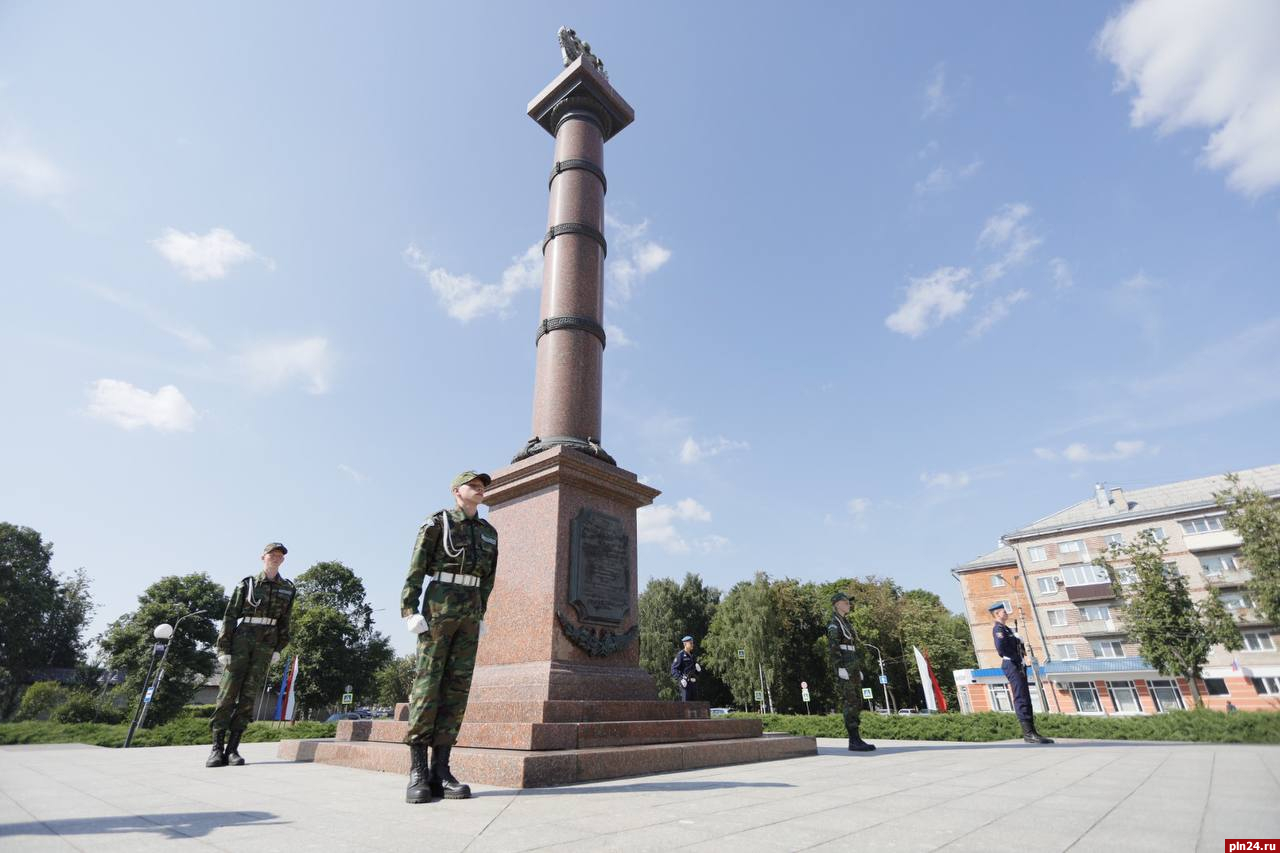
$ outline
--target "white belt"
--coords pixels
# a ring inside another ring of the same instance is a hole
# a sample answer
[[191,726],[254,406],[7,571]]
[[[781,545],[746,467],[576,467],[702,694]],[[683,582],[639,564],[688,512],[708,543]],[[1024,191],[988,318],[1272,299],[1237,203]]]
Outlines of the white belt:
[[275,618],[257,617],[242,617],[242,624],[275,625],[277,621]]
[[856,646],[850,645],[841,644],[837,647],[842,650],[851,652],[856,650]]
[[1005,660],[1012,662],[1014,661],[1009,657],[1005,656],[1002,656],[1002,659]]
[[435,576],[436,581],[470,587],[478,587],[480,583],[480,577],[472,575],[452,573],[448,572],[438,572]]

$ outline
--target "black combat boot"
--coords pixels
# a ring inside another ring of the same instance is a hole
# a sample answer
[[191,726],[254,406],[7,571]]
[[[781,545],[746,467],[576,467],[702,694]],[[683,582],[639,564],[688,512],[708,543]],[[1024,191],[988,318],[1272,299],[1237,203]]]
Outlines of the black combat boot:
[[431,786],[433,795],[442,797],[446,799],[466,799],[471,797],[471,791],[468,785],[459,782],[450,771],[449,762],[452,746],[436,746],[432,750],[431,772],[432,776]]
[[1024,742],[1034,744],[1052,744],[1054,741],[1041,735],[1036,731],[1032,720],[1020,720],[1021,727],[1023,732],[1023,738]]
[[848,747],[848,751],[865,752],[873,751],[877,748],[861,739],[859,728],[853,728],[850,732]]
[[425,744],[417,743],[409,744],[411,755],[411,767],[408,785],[406,789],[406,802],[412,804],[427,803],[431,801],[432,793],[432,774],[428,759],[428,749]]
[[241,731],[232,731],[228,738],[224,763],[233,766],[242,766],[247,762],[238,754],[238,748],[243,732]]
[[219,767],[226,766],[228,762],[225,752],[225,743],[226,732],[219,731],[214,733],[214,740],[212,749],[206,761],[206,767]]

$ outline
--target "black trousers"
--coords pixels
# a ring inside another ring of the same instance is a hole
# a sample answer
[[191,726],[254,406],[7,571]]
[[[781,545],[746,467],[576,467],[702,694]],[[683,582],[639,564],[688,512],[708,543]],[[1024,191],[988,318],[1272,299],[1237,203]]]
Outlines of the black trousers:
[[682,701],[696,701],[697,695],[697,682],[691,679],[686,679],[686,685],[681,688],[677,680],[677,686],[679,690]]
[[1021,721],[1031,721],[1033,717],[1031,698],[1025,668],[1009,660],[1002,660],[1002,670],[1008,680],[1014,708],[1017,718]]

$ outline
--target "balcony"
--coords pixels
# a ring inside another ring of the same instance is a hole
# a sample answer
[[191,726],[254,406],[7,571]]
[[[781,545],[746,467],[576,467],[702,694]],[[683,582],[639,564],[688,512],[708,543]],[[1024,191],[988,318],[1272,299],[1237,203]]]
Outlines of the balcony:
[[1215,588],[1241,586],[1250,581],[1251,575],[1248,570],[1237,568],[1213,573],[1201,572],[1207,585]]
[[1238,547],[1243,543],[1239,534],[1232,529],[1191,534],[1184,534],[1183,538],[1186,549],[1192,552],[1197,552],[1229,549]]
[[1113,618],[1102,620],[1081,621],[1078,625],[1079,633],[1085,637],[1124,634],[1124,629],[1118,625],[1117,620]]
[[1242,626],[1253,626],[1269,624],[1269,620],[1264,616],[1255,608],[1235,608],[1230,610],[1231,615],[1236,624]]
[[1071,602],[1106,600],[1114,598],[1114,592],[1111,583],[1107,581],[1080,585],[1069,585],[1065,587],[1068,598]]

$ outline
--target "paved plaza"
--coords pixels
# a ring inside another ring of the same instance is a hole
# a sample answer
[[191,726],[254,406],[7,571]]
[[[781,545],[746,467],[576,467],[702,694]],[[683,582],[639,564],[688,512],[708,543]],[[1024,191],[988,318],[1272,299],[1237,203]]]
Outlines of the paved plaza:
[[1078,741],[1037,748],[1016,743],[967,744],[882,741],[873,755],[851,755],[838,740],[820,739],[818,756],[751,765],[722,767],[550,789],[518,790],[476,786],[474,799],[413,806],[403,804],[403,777],[340,767],[279,761],[274,743],[242,745],[247,767],[205,769],[206,747],[111,749],[76,745],[0,747],[0,850],[317,850],[335,851],[710,850],[754,851],[943,850],[1223,850],[1224,837],[1280,837],[1280,747]]

